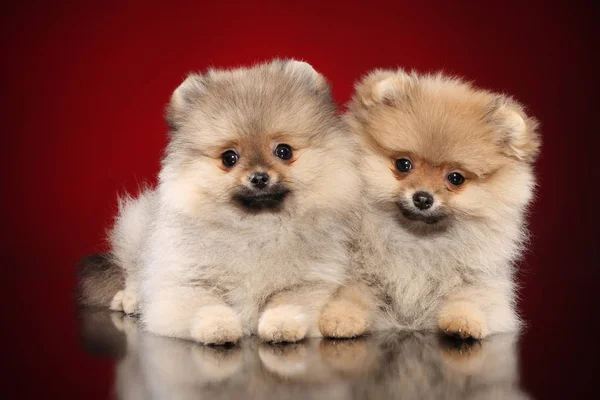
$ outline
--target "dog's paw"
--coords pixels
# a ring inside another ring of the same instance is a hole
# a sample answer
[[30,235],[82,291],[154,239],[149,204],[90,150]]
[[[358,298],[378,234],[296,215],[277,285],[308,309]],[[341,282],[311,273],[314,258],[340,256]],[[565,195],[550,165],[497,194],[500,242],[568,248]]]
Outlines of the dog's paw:
[[134,315],[138,313],[138,302],[137,295],[134,293],[125,291],[123,296],[122,303],[123,312],[128,315]]
[[455,302],[447,305],[441,311],[438,321],[438,327],[445,334],[463,339],[471,338],[478,339],[484,339],[489,333],[483,312],[473,304],[466,302]]
[[262,340],[275,343],[282,342],[296,342],[305,338],[308,330],[308,316],[301,307],[292,305],[282,305],[273,308],[267,309],[262,315],[259,320],[258,327],[258,335]]
[[112,300],[111,301],[109,308],[114,311],[123,311],[123,300],[124,292],[125,291],[121,290],[114,295]]
[[236,343],[242,336],[243,332],[240,318],[230,307],[219,305],[215,306],[208,306],[200,308],[195,315],[192,321],[191,330],[191,338],[205,344],[209,344],[220,345],[228,343]]
[[135,293],[125,290],[121,290],[116,293],[111,301],[109,308],[114,311],[121,311],[128,315],[133,315],[137,314],[138,308],[137,296]]
[[321,314],[319,322],[319,328],[323,336],[333,338],[351,338],[361,336],[366,332],[367,326],[367,317],[364,312],[359,311],[351,302],[343,300],[338,300],[327,305]]

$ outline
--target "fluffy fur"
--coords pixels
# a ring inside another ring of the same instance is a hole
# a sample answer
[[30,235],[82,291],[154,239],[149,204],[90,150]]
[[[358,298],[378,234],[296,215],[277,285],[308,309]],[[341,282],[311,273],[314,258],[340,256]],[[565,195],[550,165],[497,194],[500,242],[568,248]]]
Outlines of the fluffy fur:
[[[113,260],[126,271],[126,287],[113,298],[111,308],[129,313],[140,312],[145,329],[160,335],[194,340],[209,344],[235,342],[243,335],[256,333],[266,341],[296,341],[308,336],[319,336],[318,314],[326,300],[343,280],[345,267],[349,262],[347,243],[359,193],[358,175],[353,170],[354,144],[343,129],[326,80],[304,61],[276,61],[248,68],[208,71],[205,75],[191,74],[173,94],[167,113],[171,134],[156,189],[145,191],[136,198],[124,198],[111,237]],[[250,183],[255,172],[266,172],[271,177],[266,187],[258,189]],[[290,160],[278,158],[275,153],[279,144],[288,144],[294,153]],[[239,158],[233,166],[224,165],[223,154],[234,150]]]
[[[525,215],[535,185],[532,167],[540,146],[536,121],[526,115],[522,106],[509,97],[477,89],[457,79],[444,76],[377,70],[366,76],[357,86],[346,118],[352,130],[359,138],[364,149],[360,169],[365,182],[364,195],[367,210],[354,249],[352,279],[341,289],[324,311],[320,323],[324,335],[338,337],[355,336],[369,330],[392,328],[418,330],[439,330],[462,337],[482,338],[492,333],[514,331],[519,327],[519,319],[515,311],[514,263],[521,253],[526,236]],[[435,203],[423,212],[412,199],[419,190],[431,194]],[[400,172],[395,161],[403,158],[410,160],[413,168],[408,172]],[[462,174],[467,180],[456,187],[447,178],[453,171]]]

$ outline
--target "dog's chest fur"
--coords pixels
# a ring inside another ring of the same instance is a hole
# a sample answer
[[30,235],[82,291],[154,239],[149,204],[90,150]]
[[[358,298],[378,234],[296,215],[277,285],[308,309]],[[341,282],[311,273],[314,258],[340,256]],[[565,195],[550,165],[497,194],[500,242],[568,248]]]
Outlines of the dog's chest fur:
[[[241,220],[229,219],[193,222],[179,220],[159,229],[160,242],[172,242],[170,256],[163,245],[162,265],[169,265],[169,271],[165,271],[168,279],[176,279],[180,284],[198,286],[211,291],[243,315],[254,319],[269,297],[282,290],[292,289],[296,290],[317,285],[335,287],[343,282],[345,268],[349,261],[346,247],[348,230],[342,220],[332,217],[313,218],[309,215],[300,218],[272,215],[257,215]],[[169,262],[163,259],[171,256]]]
[[354,262],[362,278],[375,292],[378,302],[378,307],[388,324],[405,329],[428,329],[433,327],[435,313],[443,299],[464,284],[477,284],[479,280],[508,278],[511,273],[511,255],[517,252],[517,241],[505,232],[496,231],[488,227],[464,224],[442,233],[418,236],[402,228],[395,219],[384,213],[374,216],[363,224],[360,242],[354,253]]

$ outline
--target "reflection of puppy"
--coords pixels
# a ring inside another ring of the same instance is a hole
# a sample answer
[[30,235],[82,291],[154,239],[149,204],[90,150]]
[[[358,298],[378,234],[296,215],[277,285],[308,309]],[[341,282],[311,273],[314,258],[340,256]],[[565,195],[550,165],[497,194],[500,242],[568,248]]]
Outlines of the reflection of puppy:
[[[261,342],[257,337],[242,338],[236,346],[204,346],[194,342],[163,337],[140,331],[137,346],[128,349],[127,357],[118,363],[116,381],[124,384],[118,391],[120,398],[192,399],[203,398],[239,399],[241,394],[248,399],[313,398],[348,399],[347,389],[348,385],[335,379],[335,372],[321,361],[319,349],[320,339],[311,339],[291,344],[273,344]],[[126,397],[136,393],[145,393],[142,397]],[[138,359],[137,363],[126,362],[131,359]],[[144,377],[143,382],[133,378]],[[128,336],[132,331],[126,330]]]
[[[174,93],[167,111],[167,120],[172,130],[156,190],[147,190],[137,198],[123,200],[111,237],[113,262],[127,271],[125,288],[112,297],[111,308],[131,313],[137,311],[137,301],[145,328],[157,334],[215,344],[237,341],[243,334],[257,333],[266,341],[296,341],[308,336],[318,336],[317,315],[326,299],[341,282],[349,258],[346,241],[358,193],[357,175],[353,171],[353,145],[341,126],[325,79],[306,63],[295,61],[276,61],[251,68],[209,72],[204,75],[191,74]],[[104,294],[84,298],[108,298],[105,292],[112,289],[98,286]],[[107,271],[106,262],[99,260]]]
[[[470,343],[471,350],[463,343],[462,353],[454,348],[435,334],[423,334],[418,332],[410,335],[377,335],[368,339],[379,348],[375,352],[379,357],[359,380],[354,379],[352,392],[355,398],[384,399],[393,398],[442,399],[511,399],[528,398],[519,387],[516,345],[516,336],[511,334],[498,335],[482,342],[474,341]],[[467,369],[468,364],[476,365],[476,368]]]
[[[193,342],[162,337],[136,329],[136,321],[115,313],[114,321],[127,338],[127,354],[118,361],[116,370],[117,396],[124,399],[189,399],[204,398],[239,399],[242,392],[247,399],[283,398],[370,399],[404,398],[443,399],[514,399],[526,397],[519,387],[516,343],[517,335],[505,334],[496,335],[484,341],[460,341],[434,334],[412,333],[380,333],[348,341],[314,339],[292,344],[263,344],[256,338],[245,338],[236,346],[203,346]],[[88,334],[107,327],[111,321],[95,320],[100,326],[87,328]],[[117,343],[109,339],[104,345]]]
[[514,261],[519,257],[525,236],[525,210],[532,197],[534,182],[532,167],[540,146],[536,121],[525,114],[522,106],[511,98],[476,89],[461,81],[440,75],[431,76],[388,71],[374,71],[359,84],[348,115],[352,131],[361,138],[364,151],[361,169],[365,179],[365,197],[369,211],[356,245],[354,283],[347,284],[324,311],[320,326],[326,336],[355,336],[365,331],[389,327],[409,329],[438,329],[457,336],[481,338],[491,333],[513,331],[520,325],[515,309]]

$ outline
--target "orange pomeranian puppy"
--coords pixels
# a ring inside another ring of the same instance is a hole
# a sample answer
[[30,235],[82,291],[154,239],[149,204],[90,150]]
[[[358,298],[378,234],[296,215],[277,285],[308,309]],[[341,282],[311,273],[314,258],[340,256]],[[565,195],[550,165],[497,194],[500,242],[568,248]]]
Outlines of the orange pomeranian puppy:
[[540,144],[536,120],[526,115],[522,106],[510,97],[477,89],[460,80],[442,75],[422,75],[400,71],[375,70],[358,84],[346,117],[351,129],[361,139],[363,151],[360,169],[364,182],[364,196],[367,208],[360,233],[353,248],[352,278],[337,293],[322,313],[320,327],[323,335],[337,337],[357,336],[367,331],[383,329],[439,330],[461,337],[481,338],[496,332],[515,331],[520,324],[515,308],[514,262],[520,257],[526,236],[525,215],[535,184],[532,164],[538,155]]

